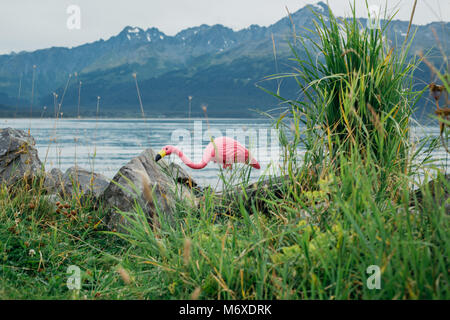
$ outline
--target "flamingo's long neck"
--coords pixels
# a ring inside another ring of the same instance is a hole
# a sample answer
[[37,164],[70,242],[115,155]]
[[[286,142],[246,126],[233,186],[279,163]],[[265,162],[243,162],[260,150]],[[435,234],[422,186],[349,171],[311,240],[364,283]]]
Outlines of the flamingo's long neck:
[[178,155],[183,162],[188,166],[193,169],[200,169],[204,168],[207,164],[207,162],[203,160],[199,163],[193,163],[182,151],[175,147],[173,147],[173,152]]

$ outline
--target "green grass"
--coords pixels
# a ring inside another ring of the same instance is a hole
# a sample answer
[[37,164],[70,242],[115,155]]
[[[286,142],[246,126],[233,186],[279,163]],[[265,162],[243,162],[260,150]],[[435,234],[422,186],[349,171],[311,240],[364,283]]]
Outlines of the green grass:
[[[406,188],[398,201],[389,198],[377,199],[375,189],[379,178],[373,167],[364,164],[355,156],[351,159],[342,159],[339,176],[329,176],[321,180],[315,191],[302,191],[301,184],[295,186],[288,182],[283,185],[284,195],[281,199],[269,191],[262,200],[265,214],[253,208],[243,196],[228,204],[209,192],[205,194],[198,209],[179,203],[175,224],[167,223],[162,213],[159,217],[160,229],[153,229],[148,225],[141,209],[126,215],[134,225],[126,236],[94,228],[103,212],[72,202],[68,211],[76,210],[76,218],[68,217],[51,206],[39,191],[38,184],[12,198],[4,187],[0,195],[0,299],[183,299],[190,298],[194,291],[200,290],[199,299],[430,299],[450,297],[448,282],[449,222],[445,204],[440,204],[432,198],[430,190],[426,191],[420,207],[412,197],[414,209],[410,209],[410,199]],[[78,265],[82,271],[82,290],[68,291],[66,270],[69,265]],[[369,290],[366,285],[368,275],[365,270],[371,265],[378,265],[381,269],[381,290]],[[436,188],[449,190],[448,181],[436,185]],[[129,275],[130,281],[118,272],[119,268]],[[31,248],[36,254],[30,255]]]
[[[382,33],[360,32],[356,20],[344,22],[340,32],[337,20],[331,17],[329,26],[318,15],[320,41],[318,45],[326,54],[326,59],[319,64],[296,57],[297,71],[294,75],[299,81],[299,88],[311,98],[305,101],[286,101],[290,108],[273,124],[280,128],[280,143],[282,147],[281,175],[286,176],[276,187],[260,188],[254,193],[234,192],[233,182],[247,182],[248,170],[235,169],[229,178],[221,172],[225,192],[220,195],[207,188],[201,197],[197,208],[183,199],[178,200],[174,222],[166,218],[162,211],[157,214],[159,228],[150,227],[142,208],[122,215],[131,222],[127,234],[107,231],[99,221],[106,215],[102,208],[95,209],[89,201],[82,204],[75,199],[67,199],[68,208],[58,208],[47,201],[39,180],[10,189],[3,185],[0,191],[0,299],[345,299],[449,299],[449,218],[443,194],[450,191],[449,182],[438,172],[439,179],[431,189],[426,183],[431,176],[431,170],[413,165],[414,155],[408,134],[410,111],[418,94],[408,87],[410,72],[414,67],[405,61],[403,53],[388,50],[382,43]],[[72,264],[82,269],[82,289],[68,291],[66,270]],[[381,269],[381,290],[369,289],[367,268],[375,264]],[[297,152],[301,146],[307,151],[303,162],[298,161]],[[419,168],[425,172],[423,183],[417,183]],[[422,192],[419,197],[412,188],[417,184]],[[63,214],[74,210],[74,215]]]

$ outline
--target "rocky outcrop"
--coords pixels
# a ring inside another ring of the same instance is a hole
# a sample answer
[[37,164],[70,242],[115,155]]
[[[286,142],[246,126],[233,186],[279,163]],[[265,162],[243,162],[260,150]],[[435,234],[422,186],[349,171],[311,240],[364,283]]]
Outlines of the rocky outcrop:
[[243,187],[239,186],[227,188],[217,193],[218,199],[222,199],[229,202],[238,203],[243,199],[243,205],[247,210],[252,211],[253,207],[262,212],[267,212],[267,203],[266,198],[273,197],[280,199],[282,199],[288,190],[288,188],[290,181],[289,176],[281,176],[279,177],[269,177],[264,180],[258,181]]
[[44,186],[49,194],[58,194],[65,199],[71,199],[74,197],[78,198],[82,200],[89,198],[96,201],[103,193],[109,184],[109,179],[101,174],[95,173],[75,166],[70,168],[63,174],[60,169],[54,168],[48,173],[46,173]]
[[[108,227],[112,230],[125,231],[123,227],[129,225],[127,221],[120,212],[134,212],[137,203],[143,209],[150,223],[157,223],[154,218],[159,210],[163,217],[171,221],[174,213],[177,198],[183,198],[189,203],[195,204],[195,199],[190,191],[184,186],[177,184],[173,180],[163,173],[159,165],[154,161],[156,154],[152,149],[147,149],[120,169],[104,192],[100,199],[102,205],[108,209],[108,214],[105,220]],[[164,167],[169,165],[160,161]]]
[[41,172],[42,166],[40,159],[39,161],[38,153],[35,147],[35,141],[33,137],[24,131],[10,128],[3,129],[0,129],[0,184],[13,185],[21,179],[29,180],[36,176]]
[[50,172],[46,172],[45,175],[44,179],[44,183],[43,185],[48,194],[60,193],[59,192],[62,188],[62,178],[64,174],[61,170],[57,168],[53,168]]
[[0,183],[11,185],[24,178],[30,179],[36,175],[44,179],[43,186],[46,191],[46,199],[51,203],[77,198],[82,202],[87,199],[91,199],[94,205],[102,204],[107,213],[105,221],[109,229],[125,231],[124,227],[127,223],[120,212],[134,212],[137,204],[143,209],[149,222],[155,223],[155,216],[158,211],[165,217],[172,221],[178,199],[184,199],[184,204],[196,206],[197,202],[194,193],[199,192],[200,188],[184,169],[175,164],[168,164],[164,161],[154,162],[155,154],[153,150],[147,149],[120,169],[112,181],[100,174],[77,167],[71,167],[64,173],[56,167],[47,173],[42,171],[42,165],[37,152],[34,138],[23,131],[7,128],[9,129],[0,129]]
[[197,194],[201,194],[202,190],[201,186],[189,175],[189,173],[179,165],[173,162],[169,163],[165,162],[160,162],[160,165],[163,172],[176,183],[183,185],[188,188],[193,190]]
[[62,178],[62,189],[60,190],[60,194],[65,197],[71,198],[75,196],[81,198],[88,197],[92,197],[98,199],[102,195],[104,191],[108,186],[110,182],[108,178],[100,174],[89,171],[75,166],[68,169],[65,173]]

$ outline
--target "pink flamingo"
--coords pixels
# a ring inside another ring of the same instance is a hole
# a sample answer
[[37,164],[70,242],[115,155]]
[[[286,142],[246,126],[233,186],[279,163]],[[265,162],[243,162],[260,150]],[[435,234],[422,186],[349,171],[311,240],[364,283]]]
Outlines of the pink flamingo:
[[[251,156],[248,150],[237,141],[231,138],[225,137],[219,137],[213,140],[215,141],[209,143],[204,152],[200,163],[193,163],[179,148],[169,145],[165,146],[156,157],[154,161],[158,161],[165,156],[173,153],[177,154],[186,165],[193,169],[203,169],[212,159],[215,163],[219,163],[223,164],[223,168],[231,168],[231,163],[243,163],[248,164],[254,168],[260,169],[260,166],[256,159]],[[217,150],[217,156],[215,155]]]

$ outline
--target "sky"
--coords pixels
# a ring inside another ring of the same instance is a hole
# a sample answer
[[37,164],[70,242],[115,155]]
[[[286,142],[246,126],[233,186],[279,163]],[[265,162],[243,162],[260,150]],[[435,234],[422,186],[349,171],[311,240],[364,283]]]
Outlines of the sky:
[[[23,51],[29,51],[56,46],[72,47],[102,39],[107,39],[117,34],[127,25],[144,28],[156,27],[168,35],[173,35],[186,28],[206,24],[222,24],[235,30],[245,28],[253,24],[268,26],[286,16],[286,7],[292,13],[310,3],[317,3],[317,0],[169,0],[53,0],[0,0],[0,54]],[[450,21],[450,0],[418,0],[414,20],[415,24],[426,24],[433,21]],[[414,0],[367,0],[369,5],[383,7],[387,4],[388,12],[398,11],[396,18],[402,20],[409,20]],[[354,0],[329,0],[329,4],[336,16],[348,16],[350,12],[349,3]],[[367,16],[365,1],[356,0],[356,11],[358,16]],[[80,13],[70,10],[74,4]]]

